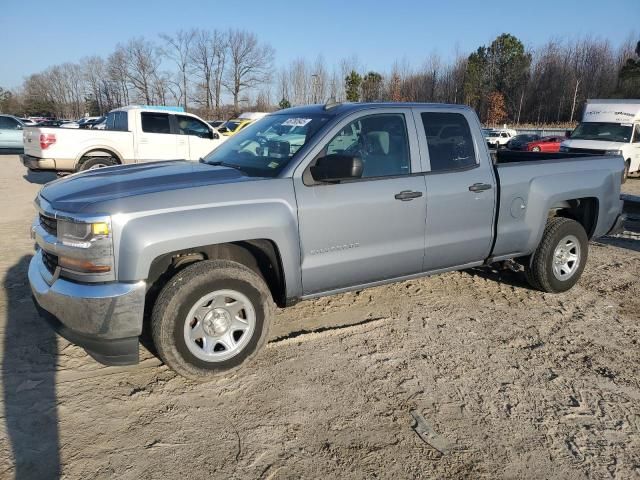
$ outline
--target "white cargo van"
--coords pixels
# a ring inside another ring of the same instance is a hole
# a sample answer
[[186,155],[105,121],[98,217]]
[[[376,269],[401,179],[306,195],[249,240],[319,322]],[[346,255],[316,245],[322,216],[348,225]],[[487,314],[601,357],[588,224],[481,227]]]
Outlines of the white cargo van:
[[625,167],[624,180],[631,173],[640,173],[640,100],[618,99],[601,100],[597,99],[589,99],[585,108],[582,122],[577,126],[568,139],[561,144],[560,151],[571,153],[590,153],[602,155],[621,155],[625,161]]

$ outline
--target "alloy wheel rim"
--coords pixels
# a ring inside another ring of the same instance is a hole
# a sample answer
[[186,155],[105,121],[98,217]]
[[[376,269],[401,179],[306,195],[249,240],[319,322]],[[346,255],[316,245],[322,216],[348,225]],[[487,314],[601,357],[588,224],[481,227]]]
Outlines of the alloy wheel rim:
[[256,320],[256,315],[254,307],[246,295],[234,290],[225,289],[212,292],[202,297],[193,305],[184,321],[184,339],[188,349],[196,357],[206,362],[213,363],[225,361],[239,354],[249,342],[255,330]]
[[554,251],[552,262],[553,275],[559,280],[565,281],[572,277],[578,269],[580,265],[581,250],[579,240],[573,235],[567,235],[560,240]]

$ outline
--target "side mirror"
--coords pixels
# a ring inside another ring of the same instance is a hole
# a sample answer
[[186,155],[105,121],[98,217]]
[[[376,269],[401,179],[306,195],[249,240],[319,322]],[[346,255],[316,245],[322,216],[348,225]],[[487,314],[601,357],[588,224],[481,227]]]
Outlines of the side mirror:
[[213,131],[211,132],[210,133],[210,138],[216,140],[220,138],[218,133]]
[[362,161],[359,157],[337,154],[331,154],[317,159],[316,164],[310,168],[311,176],[315,181],[324,182],[337,182],[357,178],[361,178],[363,171],[363,165]]

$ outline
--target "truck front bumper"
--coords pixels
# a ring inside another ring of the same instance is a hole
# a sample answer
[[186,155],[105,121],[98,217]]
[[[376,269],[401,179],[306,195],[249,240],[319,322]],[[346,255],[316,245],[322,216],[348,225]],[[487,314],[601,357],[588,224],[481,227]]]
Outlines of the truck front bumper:
[[75,344],[84,348],[94,359],[106,365],[126,365],[138,363],[138,338],[141,333],[146,289],[146,282],[124,283],[82,284],[66,280],[49,271],[43,261],[41,252],[38,250],[30,262],[28,276],[35,304],[40,314],[58,334]]

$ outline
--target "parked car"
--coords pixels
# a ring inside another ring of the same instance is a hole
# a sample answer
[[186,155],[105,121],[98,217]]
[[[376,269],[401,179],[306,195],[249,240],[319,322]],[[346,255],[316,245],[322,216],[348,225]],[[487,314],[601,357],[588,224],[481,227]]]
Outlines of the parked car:
[[[33,234],[38,248],[29,265],[28,279],[39,311],[60,334],[84,348],[101,363],[136,364],[145,311],[151,313],[148,327],[160,358],[179,374],[202,381],[246,365],[266,343],[275,304],[285,307],[307,299],[448,271],[505,263],[523,268],[532,287],[547,292],[565,292],[578,281],[587,261],[589,241],[621,227],[620,179],[624,168],[621,156],[587,156],[503,151],[497,154],[498,164],[493,165],[473,109],[459,105],[351,103],[326,107],[315,105],[282,110],[261,119],[232,137],[198,163],[179,161],[115,167],[73,175],[44,186],[37,196]],[[304,137],[303,146],[292,153],[286,134],[287,127],[297,127]],[[282,132],[270,139],[260,134],[270,130]]]
[[567,138],[563,136],[546,136],[537,141],[531,142],[526,146],[526,151],[537,152],[558,152],[560,148],[561,143]]
[[593,100],[589,99],[585,108],[582,121],[560,147],[560,151],[567,152],[601,154],[614,154],[622,156],[625,162],[625,181],[629,173],[640,173],[640,99],[625,99]]
[[104,130],[27,127],[24,132],[25,153],[22,157],[23,164],[32,170],[54,170],[60,172],[72,172],[120,164],[179,159],[197,160],[207,154],[225,140],[208,124],[192,114],[151,107],[130,106],[113,110],[106,116],[106,125]]
[[494,129],[490,130],[485,130],[485,137],[488,147],[494,149],[498,149],[506,147],[506,145],[511,139],[517,135],[517,131],[510,129]]
[[89,125],[100,117],[83,117],[75,121],[66,123],[59,125],[63,128],[76,129],[83,128]]
[[0,114],[0,148],[23,148],[23,133],[24,125],[19,118],[11,115]]
[[515,150],[522,151],[527,149],[527,144],[531,142],[539,140],[540,136],[536,134],[519,134],[510,139],[506,144],[506,147],[511,150]]
[[217,129],[225,123],[225,121],[223,120],[209,120],[211,121],[207,121],[213,128]]
[[19,118],[19,119],[24,126],[33,126],[37,124],[38,123],[29,118]]
[[99,117],[90,119],[83,123],[80,127],[81,128],[86,128],[91,129],[95,128],[106,121],[106,116],[101,116]]
[[225,136],[230,136],[234,135],[239,132],[252,123],[262,118],[268,114],[261,112],[246,112],[242,114],[237,118],[233,119],[226,122],[218,128],[218,132]]

